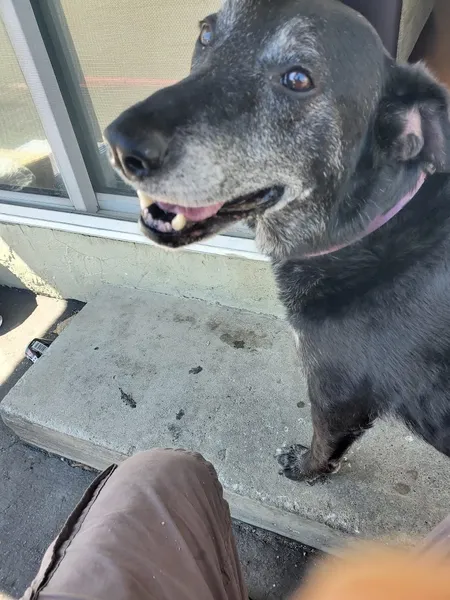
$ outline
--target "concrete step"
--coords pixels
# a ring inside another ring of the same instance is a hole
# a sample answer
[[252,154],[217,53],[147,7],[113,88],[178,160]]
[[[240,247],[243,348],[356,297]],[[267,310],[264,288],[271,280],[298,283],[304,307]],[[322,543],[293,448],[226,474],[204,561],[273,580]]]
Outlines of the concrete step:
[[0,407],[3,420],[26,442],[99,469],[136,452],[156,446],[178,446],[200,451],[216,466],[236,519],[270,530],[316,548],[329,551],[352,535],[409,540],[425,534],[448,513],[450,505],[450,462],[397,424],[381,423],[356,444],[339,474],[316,486],[291,482],[279,476],[274,451],[284,442],[310,443],[311,429],[308,398],[289,330],[284,322],[272,317],[159,294],[110,289],[87,304],[41,359],[34,365],[8,394]]

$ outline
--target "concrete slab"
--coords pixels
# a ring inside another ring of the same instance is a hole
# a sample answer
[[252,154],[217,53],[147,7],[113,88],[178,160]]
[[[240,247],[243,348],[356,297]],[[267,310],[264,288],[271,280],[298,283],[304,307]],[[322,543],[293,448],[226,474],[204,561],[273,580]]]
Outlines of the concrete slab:
[[[22,443],[0,420],[0,599],[20,598],[37,571],[43,553],[73,509],[86,488],[95,477],[95,473],[72,467],[67,461],[36,450]],[[23,356],[24,348],[33,337],[42,336],[52,339],[63,331],[72,317],[83,305],[79,302],[58,300],[36,296],[30,292],[0,287],[0,311],[4,319],[0,332],[0,401],[31,365]],[[233,527],[244,573],[253,600],[280,600],[290,597],[292,592],[299,584],[307,568],[316,562],[318,554],[314,550],[272,533],[235,521]]]
[[272,454],[285,441],[309,442],[311,431],[306,391],[287,326],[275,318],[163,295],[110,289],[87,305],[51,347],[47,355],[34,365],[6,397],[0,409],[4,419],[24,440],[99,469],[134,452],[156,446],[177,446],[199,450],[215,464],[231,502],[234,515],[250,523],[283,534],[314,547],[326,549],[336,545],[345,533],[368,537],[393,536],[406,540],[425,534],[448,513],[450,502],[450,462],[398,425],[380,424],[355,446],[341,472],[325,483],[312,486],[290,482],[280,477]]
[[[68,462],[34,449],[22,443],[0,420],[0,598],[20,598],[35,574],[44,552],[96,474],[72,467]],[[0,288],[0,311],[5,320],[0,330],[0,400],[32,364],[22,356],[25,346],[33,337],[42,336],[52,338],[61,333],[74,312],[82,307],[81,303],[43,298],[22,290]],[[299,584],[307,568],[316,562],[318,554],[312,549],[266,531],[235,521],[233,527],[243,569],[251,596],[255,600],[280,600],[290,597],[291,593]]]

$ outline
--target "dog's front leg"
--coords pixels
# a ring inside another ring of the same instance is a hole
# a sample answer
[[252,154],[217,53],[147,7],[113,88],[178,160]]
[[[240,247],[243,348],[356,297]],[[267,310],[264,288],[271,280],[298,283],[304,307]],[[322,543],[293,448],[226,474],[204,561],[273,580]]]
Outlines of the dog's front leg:
[[277,459],[281,467],[280,473],[290,479],[312,481],[322,476],[337,472],[340,467],[341,459],[354,441],[363,435],[365,431],[371,427],[377,415],[374,412],[374,407],[369,398],[359,398],[357,403],[355,396],[344,402],[332,401],[328,398],[318,397],[311,393],[310,387],[310,397],[312,405],[313,436],[310,450],[299,444],[283,447],[277,451]]

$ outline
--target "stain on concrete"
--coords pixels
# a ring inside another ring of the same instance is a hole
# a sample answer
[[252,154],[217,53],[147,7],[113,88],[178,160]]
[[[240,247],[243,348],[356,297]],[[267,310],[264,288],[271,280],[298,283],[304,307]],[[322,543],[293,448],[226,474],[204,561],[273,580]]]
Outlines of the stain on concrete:
[[305,402],[301,401],[300,400],[297,404],[297,407],[300,408],[304,408],[305,406]]
[[220,340],[231,347],[232,347],[236,349],[244,349],[245,347],[245,341],[240,339],[236,339],[235,337],[230,334],[226,333],[225,333],[220,336]]
[[181,428],[178,426],[174,424],[169,424],[168,429],[172,436],[172,440],[175,444],[179,439],[181,435]]
[[416,469],[412,469],[412,470],[405,471],[409,478],[410,477],[412,481],[417,481],[419,474],[417,470]]
[[131,395],[132,394],[127,394],[123,389],[119,387],[119,388],[121,395],[121,400],[122,400],[124,404],[133,409],[137,408],[137,404],[136,402]]
[[180,409],[178,413],[176,415],[176,420],[181,420],[185,415],[185,411],[184,409]]
[[196,324],[196,320],[194,316],[190,315],[184,315],[177,313],[173,316],[173,321],[177,323],[189,323],[193,325]]
[[219,322],[218,322],[214,319],[209,319],[207,322],[207,326],[210,331],[215,331],[219,328],[220,324]]
[[220,449],[218,452],[218,458],[223,461],[227,460],[226,459],[227,453],[227,449]]
[[192,368],[189,370],[189,374],[194,375],[196,375],[202,372],[203,370],[204,369],[200,366]]
[[396,483],[398,484],[394,485],[394,490],[399,494],[404,496],[408,495],[411,491],[411,487],[409,485],[402,483]]
[[237,349],[244,349],[253,352],[259,349],[263,348],[267,349],[272,347],[272,342],[268,339],[267,334],[258,334],[251,330],[239,329],[238,330],[229,332],[222,333],[220,336],[220,340],[231,347]]

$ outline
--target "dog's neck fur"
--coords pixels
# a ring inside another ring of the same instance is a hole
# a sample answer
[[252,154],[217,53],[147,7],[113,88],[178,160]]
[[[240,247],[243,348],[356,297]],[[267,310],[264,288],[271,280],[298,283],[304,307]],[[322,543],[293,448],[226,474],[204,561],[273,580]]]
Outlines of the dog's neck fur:
[[324,318],[348,309],[352,302],[370,290],[378,288],[381,282],[394,281],[412,268],[427,261],[439,261],[450,252],[448,233],[450,226],[450,176],[446,173],[437,173],[426,177],[425,183],[400,213],[371,234],[364,237],[358,243],[346,245],[338,252],[322,255],[308,259],[297,254],[280,260],[273,260],[272,264],[280,295],[289,319],[300,323],[302,316],[311,310],[317,316]]
[[390,221],[395,216],[414,198],[421,188],[426,180],[427,174],[422,171],[419,175],[418,179],[413,189],[400,199],[397,204],[385,213],[374,218],[367,228],[362,233],[351,240],[345,243],[333,246],[319,252],[312,253],[305,255],[305,258],[311,258],[328,255],[338,251],[359,241],[377,230]]

